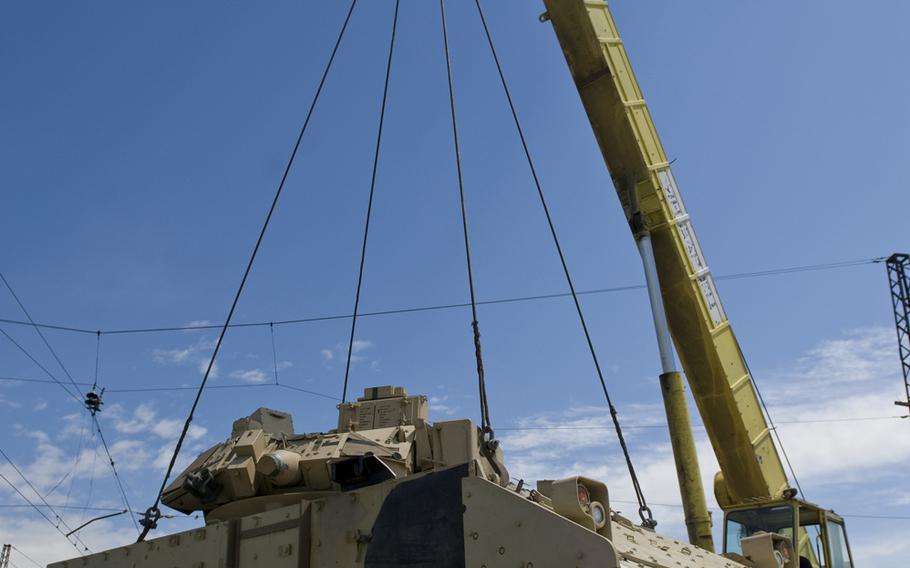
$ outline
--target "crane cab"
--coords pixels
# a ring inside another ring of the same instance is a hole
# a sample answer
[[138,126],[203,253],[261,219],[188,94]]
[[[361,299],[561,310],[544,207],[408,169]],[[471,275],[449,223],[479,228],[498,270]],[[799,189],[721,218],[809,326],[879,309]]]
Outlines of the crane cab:
[[[732,507],[725,511],[724,534],[724,553],[744,556],[763,568],[854,568],[853,562],[843,518],[831,511],[823,509],[811,503],[797,499],[789,499]],[[794,535],[798,536],[798,542],[794,542]]]

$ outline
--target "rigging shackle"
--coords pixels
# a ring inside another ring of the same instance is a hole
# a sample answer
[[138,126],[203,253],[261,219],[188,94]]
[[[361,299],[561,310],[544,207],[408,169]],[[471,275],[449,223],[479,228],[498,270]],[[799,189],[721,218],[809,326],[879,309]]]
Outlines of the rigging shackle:
[[652,530],[658,525],[657,521],[653,518],[653,514],[650,508],[646,505],[641,505],[638,511],[640,517],[642,521],[642,527]]

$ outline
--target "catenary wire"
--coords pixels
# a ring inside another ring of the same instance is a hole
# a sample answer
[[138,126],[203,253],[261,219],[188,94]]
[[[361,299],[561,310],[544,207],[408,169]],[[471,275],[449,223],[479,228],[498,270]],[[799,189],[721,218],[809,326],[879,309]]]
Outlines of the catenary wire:
[[[896,515],[880,515],[862,514],[849,513],[845,514],[838,514],[840,517],[858,519],[889,520],[910,520],[910,516]],[[652,503],[653,506],[679,509],[683,508],[683,504],[661,503]],[[611,498],[610,503],[618,503],[635,504],[635,502],[630,500],[617,499]],[[709,508],[709,512],[722,514],[723,510]]]
[[[315,396],[337,401],[341,400],[336,396],[316,391],[305,389],[284,383],[274,384],[276,383],[256,383],[248,384],[228,384],[207,386],[207,390],[250,388],[277,387],[290,389]],[[188,386],[174,386],[154,385],[156,386],[117,388],[110,388],[106,389],[105,393],[132,393],[155,392],[195,390],[198,387]],[[0,377],[0,381],[33,383],[44,384],[56,384],[52,381],[40,379],[20,377]]]
[[275,334],[274,325],[270,323],[269,329],[270,335],[273,360],[274,381],[275,385],[279,385],[279,374],[277,350]]
[[94,380],[91,389],[93,393],[97,388],[98,386],[100,363],[101,343],[101,337],[102,335],[99,329],[96,333],[96,350],[95,357],[94,376]]
[[368,201],[365,219],[353,313],[351,317],[351,327],[347,352],[341,402],[346,402],[356,329],[357,320],[363,280],[370,224],[376,184],[386,107],[388,96],[400,2],[396,0],[394,10],[385,75],[373,161]]
[[471,253],[461,158],[457,124],[453,77],[446,20],[445,0],[440,0],[441,25],[443,34],[444,53],[446,65],[450,113],[451,117],[452,132],[459,196],[467,274],[472,320],[471,324],[477,377],[481,420],[481,431],[491,440],[495,438],[490,419],[481,344]]
[[[82,514],[80,518],[81,520],[85,520],[87,511],[90,510],[90,504],[92,500],[94,489],[95,472],[98,456],[98,452],[97,443],[94,444],[92,455],[92,464],[90,470],[87,496],[86,499],[85,504],[82,508]],[[92,428],[92,440],[95,440],[95,430]]]
[[40,568],[45,568],[41,564],[36,561],[20,549],[15,546],[11,545],[11,549],[14,550],[35,566],[37,566]]
[[[0,331],[49,376],[62,387],[82,405],[82,392],[57,353],[54,349],[41,330],[35,323],[28,311],[4,276],[0,272],[0,277],[10,293],[36,332],[40,337],[46,347],[78,393],[78,396],[73,395],[69,388],[60,381],[45,367],[38,362],[33,356],[3,330]],[[129,502],[121,480],[112,457],[103,436],[100,423],[97,419],[94,412],[85,406],[86,411],[90,412],[95,425],[103,443],[111,467],[112,473],[119,488],[125,505],[129,509]],[[96,350],[95,384],[97,384],[98,362],[100,351]],[[31,486],[31,485],[20,471],[20,475]],[[7,460],[15,467],[11,460],[4,454]],[[100,332],[97,336],[100,345]],[[45,498],[39,494],[43,502]]]
[[[820,424],[851,422],[897,420],[904,420],[907,416],[892,415],[890,416],[852,417],[844,418],[819,419],[801,420],[777,421],[776,424],[783,425]],[[612,429],[613,425],[587,425],[571,426],[543,425],[541,426],[515,426],[498,428],[504,431],[537,431],[570,430],[584,431],[589,430],[605,430]],[[638,425],[626,425],[622,428],[627,430],[644,429],[667,429],[667,424],[640,424]],[[704,430],[702,426],[693,426],[693,429]]]
[[84,440],[86,421],[87,416],[82,416],[80,423],[80,431],[79,440],[77,446],[76,456],[72,465],[63,476],[44,496],[46,498],[53,494],[65,481],[68,478],[76,472],[82,456],[81,453]]
[[648,507],[633,464],[630,453],[624,438],[616,409],[611,399],[588,327],[571,276],[536,170],[535,166],[520,123],[496,49],[479,0],[474,1],[490,50],[516,129],[549,228],[575,307],[609,410],[639,504],[639,512],[643,525],[652,528],[656,526],[652,512]]
[[42,502],[53,515],[57,522],[55,522],[49,517],[13,483],[0,472],[0,477],[24,500],[53,526],[59,532],[82,554],[82,550],[78,549],[80,544],[86,552],[89,550],[85,543],[77,536],[74,540],[70,540],[69,536],[60,528],[60,524],[68,530],[71,529],[60,515],[42,496],[19,468],[4,451],[0,448],[0,454],[13,468],[31,490]]
[[0,278],[31,325],[55,360],[79,395],[81,399],[82,393],[78,386],[75,382],[64,364],[45,336],[40,327],[38,327],[23,303],[15,292],[1,271]]
[[175,447],[161,485],[153,504],[146,512],[142,530],[137,541],[142,541],[155,524],[161,513],[158,509],[162,496],[174,467],[213,367],[248,277],[252,270],[256,257],[264,238],[307,128],[328,76],[357,0],[352,0],[328,61],[326,65],[287,163],[251,254],[216,343],[184,425]]
[[62,388],[66,393],[80,404],[82,404],[82,400],[80,396],[72,392],[66,384],[62,382],[42,364],[27,350],[3,329],[0,327],[0,332],[16,347],[48,376],[51,380]]
[[[125,507],[128,511],[132,509],[129,502],[126,490],[124,486],[124,482],[121,478],[116,468],[114,460],[102,431],[100,422],[96,414],[92,414],[92,419],[95,426],[104,451],[108,459],[111,470]],[[138,523],[135,519],[131,517],[137,531],[141,533]]]
[[[804,265],[715,276],[715,281],[748,279],[808,272],[833,270],[879,263],[886,257],[875,257],[849,261]],[[101,330],[102,335],[115,335],[220,329],[223,325],[213,324],[198,325],[166,326]],[[352,318],[352,314],[335,314],[330,315],[268,321],[233,323],[228,327],[233,328],[291,325]],[[444,304],[386,309],[359,313],[358,318],[392,315],[470,307],[470,303],[450,303]],[[477,305],[492,305],[545,300],[572,297],[570,292],[554,293],[478,300]],[[645,283],[575,291],[578,296],[598,295],[646,289]],[[98,330],[90,330],[73,327],[36,323],[38,327],[81,333],[97,334]],[[31,326],[29,322],[18,320],[0,318],[0,323]],[[77,383],[83,386],[90,386],[90,383]]]

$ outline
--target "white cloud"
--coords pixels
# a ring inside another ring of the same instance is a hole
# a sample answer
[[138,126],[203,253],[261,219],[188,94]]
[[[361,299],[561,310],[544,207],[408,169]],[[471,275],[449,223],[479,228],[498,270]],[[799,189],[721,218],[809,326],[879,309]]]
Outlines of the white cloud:
[[459,407],[454,407],[448,403],[449,395],[443,395],[441,396],[429,396],[429,410],[434,413],[439,413],[444,414],[447,416],[453,416],[459,409]]
[[365,340],[355,339],[352,345],[352,353],[358,353],[370,348],[373,347],[373,343],[369,340]]
[[48,402],[46,401],[41,400],[41,401],[36,402],[33,406],[32,410],[36,412],[42,411],[48,408]]
[[[118,432],[125,434],[150,433],[162,439],[175,440],[182,430],[184,421],[179,419],[160,418],[152,405],[148,403],[143,403],[138,406],[128,418],[122,418],[114,420],[114,425]],[[187,434],[188,439],[193,440],[201,438],[207,433],[207,429],[192,423]]]
[[237,370],[230,373],[230,377],[249,383],[264,383],[267,379],[265,372],[260,369],[256,368],[255,369],[243,370]]
[[[200,374],[204,374],[207,368],[211,358],[211,353],[214,347],[214,341],[204,338],[199,338],[196,342],[183,348],[169,349],[164,349],[156,348],[152,350],[152,360],[157,363],[164,365],[195,365]],[[218,367],[217,362],[212,368],[210,376],[214,378],[218,375]]]
[[793,365],[783,369],[775,369],[758,375],[757,379],[761,387],[765,381],[773,383],[773,388],[764,393],[770,404],[780,401],[791,402],[795,399],[804,399],[810,391],[814,399],[841,398],[845,395],[865,393],[870,388],[877,391],[885,389],[896,390],[902,385],[895,353],[896,347],[893,329],[879,327],[850,330],[838,338],[820,341]]
[[[897,419],[893,401],[901,394],[903,385],[896,359],[893,331],[884,327],[849,331],[839,338],[821,341],[789,366],[757,374],[766,398],[773,402],[771,412],[799,479],[811,498],[835,508],[868,506],[853,513],[878,510],[872,503],[888,503],[891,507],[910,504],[910,500],[898,475],[893,474],[910,461],[910,436],[906,435],[906,421]],[[511,474],[531,481],[580,474],[604,480],[609,485],[616,509],[626,509],[626,516],[636,517],[636,506],[628,474],[605,408],[597,406],[572,408],[560,413],[543,413],[523,418],[515,425],[529,430],[498,429]],[[665,429],[651,427],[665,424],[663,405],[621,408],[621,419],[640,482],[661,523],[659,530],[684,538],[685,532],[673,458]],[[861,540],[855,534],[851,539],[858,560],[878,566],[901,566],[895,540]],[[696,428],[696,442],[705,492],[711,508],[718,509],[713,497],[713,477],[719,466],[703,429]],[[893,493],[886,498],[871,493],[888,490]],[[715,523],[719,525],[721,517],[715,514]]]
[[[369,358],[362,354],[375,346],[372,341],[363,339],[355,339],[351,344],[350,350],[351,354],[350,358],[352,363],[360,363],[368,360]],[[324,363],[328,363],[336,359],[346,360],[348,353],[348,345],[346,341],[343,343],[338,343],[333,349],[324,348],[319,351]],[[378,370],[379,365],[377,360],[370,360],[370,367],[374,370]]]
[[17,402],[6,399],[1,393],[0,396],[0,405],[9,407],[10,408],[21,408],[22,404]]
[[212,321],[206,320],[191,320],[181,327],[188,328],[205,327],[214,325]]

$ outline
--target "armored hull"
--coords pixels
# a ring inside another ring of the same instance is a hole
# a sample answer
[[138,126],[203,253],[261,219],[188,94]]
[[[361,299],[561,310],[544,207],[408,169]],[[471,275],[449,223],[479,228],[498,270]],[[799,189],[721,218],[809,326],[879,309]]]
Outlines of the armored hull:
[[359,401],[339,406],[339,428],[320,434],[295,434],[289,415],[264,408],[236,422],[230,439],[204,452],[165,492],[164,503],[183,512],[203,511],[207,524],[203,527],[51,565],[55,568],[160,568],[445,567],[664,567],[737,568],[745,565],[638,526],[610,510],[608,489],[603,483],[582,477],[538,481],[535,490],[510,482],[501,448],[469,420],[428,423],[426,397],[409,395],[400,387],[369,388]]

